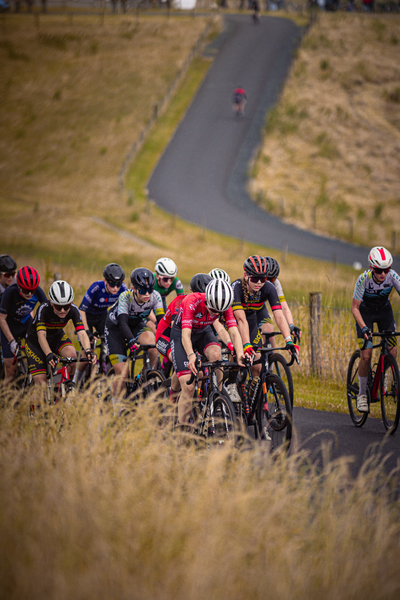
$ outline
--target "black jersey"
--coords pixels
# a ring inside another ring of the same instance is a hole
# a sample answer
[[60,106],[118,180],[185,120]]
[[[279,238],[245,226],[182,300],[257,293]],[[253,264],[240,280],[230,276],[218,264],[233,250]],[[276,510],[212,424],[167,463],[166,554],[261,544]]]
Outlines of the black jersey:
[[3,295],[0,308],[0,312],[7,315],[7,324],[10,326],[19,326],[22,324],[29,322],[31,313],[38,302],[42,303],[47,301],[47,298],[43,290],[39,286],[31,297],[27,299],[22,296],[19,291],[18,285],[15,283],[6,288]]
[[39,308],[32,322],[30,323],[27,334],[27,339],[34,345],[38,345],[38,331],[46,331],[49,342],[56,337],[59,332],[64,329],[67,323],[72,320],[76,331],[79,332],[85,330],[78,307],[76,305],[72,304],[67,314],[62,317],[57,316],[49,302],[44,302]]
[[242,285],[242,279],[233,281],[232,286],[234,293],[234,299],[232,307],[234,314],[236,310],[244,310],[248,321],[256,320],[257,311],[260,311],[263,307],[266,301],[268,301],[273,311],[281,309],[281,306],[276,289],[273,283],[267,281],[258,292],[251,294],[249,293],[245,294]]

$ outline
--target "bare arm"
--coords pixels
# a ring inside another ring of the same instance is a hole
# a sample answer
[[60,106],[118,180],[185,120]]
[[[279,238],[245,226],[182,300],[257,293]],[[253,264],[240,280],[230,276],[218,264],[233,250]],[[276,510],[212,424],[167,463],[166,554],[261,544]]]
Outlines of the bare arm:
[[1,313],[0,314],[0,327],[2,331],[8,342],[11,342],[14,338],[13,334],[12,334],[10,329],[6,320],[7,318],[7,314]]
[[273,312],[275,320],[278,326],[286,341],[286,339],[291,337],[288,322],[287,322],[283,312],[281,309],[278,309]]
[[241,336],[237,327],[231,327],[228,331],[231,340],[234,346],[235,351],[238,363],[243,366],[245,365],[244,360],[243,345]]
[[87,321],[86,312],[81,310],[80,309],[80,314],[82,322],[85,328],[85,330],[87,330],[89,329]]
[[238,324],[238,331],[242,340],[243,345],[251,343],[250,338],[250,334],[249,327],[244,310],[239,309],[234,312],[234,315]]
[[188,358],[188,366],[191,372],[195,374],[198,372],[195,366],[196,356],[195,352],[194,352],[191,340],[191,336],[192,330],[188,328],[182,328],[182,344]]
[[353,297],[352,302],[351,311],[357,323],[361,329],[366,326],[364,321],[361,315],[359,308],[361,304],[361,301],[354,298]]

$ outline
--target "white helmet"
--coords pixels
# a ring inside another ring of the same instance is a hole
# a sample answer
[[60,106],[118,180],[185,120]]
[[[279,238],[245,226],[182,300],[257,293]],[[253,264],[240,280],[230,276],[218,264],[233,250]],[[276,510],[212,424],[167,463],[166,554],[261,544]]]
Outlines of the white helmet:
[[206,303],[209,308],[217,312],[224,312],[233,304],[234,294],[231,285],[222,279],[214,279],[208,283],[205,291],[206,297]]
[[379,268],[383,269],[390,268],[393,263],[393,259],[391,254],[388,250],[383,247],[373,247],[370,252],[368,258],[370,266],[374,268]]
[[155,267],[155,272],[161,276],[174,277],[176,276],[178,270],[176,265],[172,259],[163,257],[157,260]]
[[213,279],[220,279],[225,281],[230,284],[231,282],[229,275],[223,270],[219,268],[214,268],[209,272],[209,276]]
[[56,280],[51,286],[49,290],[48,296],[51,302],[55,304],[62,305],[66,305],[72,303],[74,299],[74,293],[73,289],[66,281],[62,280]]

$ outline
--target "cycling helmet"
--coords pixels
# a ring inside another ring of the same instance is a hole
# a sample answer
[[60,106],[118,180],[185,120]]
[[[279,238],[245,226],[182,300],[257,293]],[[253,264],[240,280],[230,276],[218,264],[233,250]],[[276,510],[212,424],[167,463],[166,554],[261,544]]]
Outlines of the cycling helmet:
[[243,266],[245,273],[250,276],[254,276],[261,275],[266,276],[267,272],[267,262],[265,258],[257,255],[254,255],[247,258],[244,263]]
[[265,257],[265,258],[267,262],[267,274],[268,278],[277,278],[280,272],[280,268],[278,263],[275,258],[269,257]]
[[19,287],[26,291],[35,291],[38,287],[40,282],[40,278],[37,270],[28,265],[19,269],[17,273],[16,280]]
[[155,282],[155,278],[153,274],[150,270],[145,268],[140,267],[133,270],[131,274],[131,279],[132,285],[136,288],[154,288]]
[[229,275],[223,270],[219,268],[215,268],[209,272],[209,276],[213,279],[220,279],[225,281],[230,284],[231,282]]
[[208,283],[205,291],[206,297],[206,305],[212,310],[219,312],[223,312],[232,306],[234,297],[233,289],[225,280],[218,279],[216,280],[212,280]]
[[105,268],[103,272],[103,276],[109,285],[114,286],[116,285],[121,286],[125,278],[125,274],[122,268],[118,264],[114,263],[109,263]]
[[209,282],[213,279],[208,275],[204,273],[197,273],[197,274],[193,276],[190,282],[190,288],[192,292],[197,292],[204,293]]
[[178,270],[176,265],[172,259],[163,257],[157,260],[155,267],[155,272],[161,276],[172,277],[176,276]]
[[48,296],[50,301],[54,304],[61,305],[67,305],[73,302],[74,298],[74,293],[73,289],[66,281],[62,280],[56,280],[51,286],[49,290]]
[[10,256],[6,254],[2,254],[4,255],[0,255],[0,272],[9,272],[16,271],[17,267],[17,264],[14,259]]
[[378,268],[385,269],[390,267],[393,263],[393,259],[391,254],[388,250],[383,247],[373,247],[370,252],[368,258],[370,266],[374,268]]

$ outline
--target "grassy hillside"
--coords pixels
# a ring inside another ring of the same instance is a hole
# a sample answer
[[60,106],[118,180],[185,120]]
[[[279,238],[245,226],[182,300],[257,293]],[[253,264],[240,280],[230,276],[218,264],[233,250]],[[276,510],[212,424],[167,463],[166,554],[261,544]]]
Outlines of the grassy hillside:
[[374,15],[339,12],[334,14],[321,12],[305,38],[298,52],[279,105],[268,114],[263,144],[254,168],[251,189],[255,198],[271,212],[298,226],[365,245],[383,245],[400,252],[400,15]]

